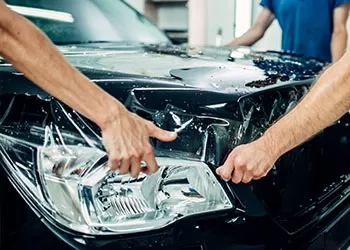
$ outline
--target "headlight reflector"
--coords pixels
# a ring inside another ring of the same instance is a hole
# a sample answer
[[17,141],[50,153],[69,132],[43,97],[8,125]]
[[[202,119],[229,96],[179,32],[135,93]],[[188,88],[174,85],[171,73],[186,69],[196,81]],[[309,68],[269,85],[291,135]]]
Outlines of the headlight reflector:
[[[224,210],[232,208],[232,204],[225,192],[208,165],[202,162],[168,157],[157,157],[159,168],[157,172],[151,175],[140,174],[138,178],[133,178],[129,175],[121,175],[117,172],[111,171],[107,166],[107,156],[105,152],[99,149],[75,144],[35,144],[22,139],[20,135],[14,136],[4,134],[0,132],[0,144],[5,145],[0,148],[1,156],[5,159],[6,167],[16,175],[16,179],[23,191],[29,193],[44,215],[49,217],[65,227],[78,232],[91,235],[112,234],[122,234],[147,231],[161,228],[185,217],[210,212]],[[22,157],[32,151],[32,164],[24,165],[29,162],[15,158],[20,155]],[[37,170],[37,178],[26,179],[26,175],[21,174],[26,167],[26,172]]]

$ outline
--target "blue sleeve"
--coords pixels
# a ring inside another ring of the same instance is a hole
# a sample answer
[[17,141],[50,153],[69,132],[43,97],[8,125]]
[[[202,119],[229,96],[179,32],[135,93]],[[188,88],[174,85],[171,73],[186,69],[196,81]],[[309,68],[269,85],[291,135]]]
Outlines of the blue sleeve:
[[334,8],[335,8],[341,5],[342,4],[346,3],[350,3],[350,0],[334,0]]
[[[273,1],[274,0],[261,0],[260,5],[263,7],[267,8],[273,12],[274,14]],[[341,0],[337,0],[337,1],[341,1]],[[343,1],[347,1],[345,0],[343,0]],[[349,2],[350,0],[348,0]]]

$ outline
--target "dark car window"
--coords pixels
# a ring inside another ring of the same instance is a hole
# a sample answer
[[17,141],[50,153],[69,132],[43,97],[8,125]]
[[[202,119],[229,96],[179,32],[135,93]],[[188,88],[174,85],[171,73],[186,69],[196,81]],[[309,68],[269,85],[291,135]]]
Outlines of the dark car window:
[[133,42],[150,43],[169,43],[167,37],[144,17],[121,0],[5,0],[10,8],[26,17],[45,32],[52,41],[57,44],[79,43],[99,41]]

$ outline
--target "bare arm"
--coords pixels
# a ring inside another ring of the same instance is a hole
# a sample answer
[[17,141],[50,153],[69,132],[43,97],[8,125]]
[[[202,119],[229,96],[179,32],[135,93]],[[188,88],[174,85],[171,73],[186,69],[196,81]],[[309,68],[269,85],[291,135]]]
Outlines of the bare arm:
[[142,159],[146,161],[150,167],[150,172],[154,172],[157,168],[152,149],[149,143],[149,135],[162,140],[173,140],[176,136],[176,134],[166,132],[157,128],[151,123],[127,111],[122,104],[93,83],[67,62],[63,56],[53,45],[45,35],[37,29],[34,25],[24,18],[18,15],[9,9],[2,0],[0,0],[0,55],[12,64],[28,78],[46,91],[59,99],[97,124],[102,130],[103,141],[106,149],[109,154],[110,166],[114,169],[119,168],[123,174],[130,170],[134,177],[140,172],[140,162]]
[[333,31],[331,41],[331,45],[332,61],[335,62],[341,58],[344,54],[346,50],[347,44],[347,34],[346,23],[348,18],[349,8],[350,4],[343,4],[334,9],[333,16]]
[[250,46],[254,44],[263,37],[264,34],[275,18],[273,13],[267,8],[263,8],[258,17],[257,20],[251,28],[245,33],[242,36],[235,39],[230,43],[225,46]]
[[275,162],[280,156],[303,142],[315,134],[322,129],[328,126],[339,118],[350,109],[350,52],[347,52],[341,59],[326,70],[302,101],[290,112],[269,129],[265,133],[260,139],[249,144],[238,146],[232,151],[223,166],[217,169],[217,173],[221,175],[226,180],[231,180],[236,183],[243,182],[247,183],[253,179],[258,179],[266,175],[270,170]]
[[272,154],[277,158],[306,140],[341,117],[346,112],[350,109],[350,52],[347,52],[344,57],[324,72],[318,81],[311,89],[309,93],[290,113],[285,116],[267,131],[261,139],[263,141],[271,140],[272,150]]
[[[43,34],[27,20],[8,9],[3,2],[0,2],[0,52],[3,57],[12,64],[28,78],[48,92],[83,114],[100,126],[103,125],[105,117],[103,110],[116,109],[111,112],[119,113],[123,106],[118,103],[85,77],[79,73],[76,69],[66,62],[64,58],[59,52]],[[77,93],[81,93],[83,88],[85,95],[77,95]],[[95,98],[90,97],[95,96]]]

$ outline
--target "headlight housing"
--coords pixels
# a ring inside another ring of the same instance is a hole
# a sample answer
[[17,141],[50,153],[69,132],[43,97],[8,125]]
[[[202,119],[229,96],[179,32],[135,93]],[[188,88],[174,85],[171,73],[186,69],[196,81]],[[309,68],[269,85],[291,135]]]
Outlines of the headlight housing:
[[52,124],[44,128],[37,126],[24,126],[20,129],[9,126],[0,126],[0,156],[9,175],[34,210],[60,227],[84,234],[93,235],[123,234],[148,231],[162,228],[180,219],[195,215],[211,212],[231,209],[233,205],[208,165],[200,161],[184,159],[169,156],[156,158],[160,169],[154,174],[150,175],[140,174],[138,178],[133,178],[129,175],[121,175],[110,170],[107,166],[107,155],[101,148],[92,146],[98,144],[98,140],[86,144],[79,134],[72,133]]

